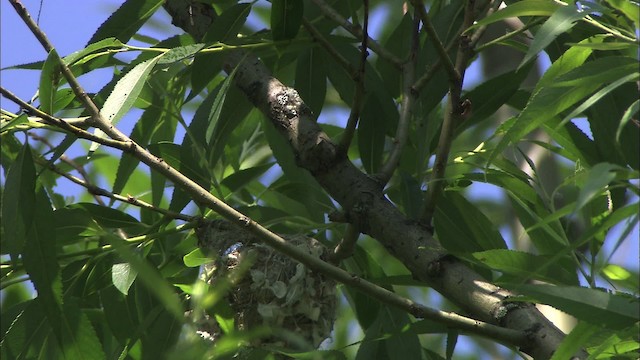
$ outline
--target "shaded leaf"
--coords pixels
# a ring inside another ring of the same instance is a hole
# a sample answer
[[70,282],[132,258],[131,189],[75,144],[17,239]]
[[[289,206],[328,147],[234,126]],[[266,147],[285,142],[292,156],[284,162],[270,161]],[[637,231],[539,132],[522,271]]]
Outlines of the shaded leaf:
[[271,17],[270,21],[273,39],[274,41],[289,40],[295,38],[299,30],[302,20],[304,9],[303,0],[272,0]]
[[296,65],[295,88],[305,103],[312,111],[317,119],[322,110],[326,96],[327,70],[321,56],[321,51],[317,48],[310,48],[299,55]]
[[543,285],[518,285],[508,287],[512,288],[520,293],[552,306],[589,323],[618,330],[628,327],[640,320],[640,300],[632,295],[612,294],[599,290],[580,287]]
[[43,66],[40,74],[39,91],[40,109],[47,114],[53,114],[55,94],[62,75],[60,66],[58,62],[59,56],[54,48],[48,55]]
[[535,279],[553,283],[557,283],[571,285],[578,285],[578,280],[574,271],[569,271],[558,264],[549,261],[550,257],[505,249],[495,249],[470,254],[478,261],[491,269],[514,275],[523,280]]
[[475,23],[467,31],[505,19],[514,17],[533,16],[551,16],[562,5],[544,0],[525,0],[510,4],[504,8],[486,17]]
[[127,42],[149,18],[154,14],[157,9],[161,7],[164,1],[160,0],[127,0],[103,23],[101,24],[88,42],[90,44],[112,37],[116,38],[122,42]]
[[457,253],[473,252],[492,249],[506,249],[506,245],[502,237],[492,223],[483,213],[456,191],[444,191],[441,196],[438,202],[434,219],[435,229],[443,246],[450,251]]
[[2,199],[2,210],[4,234],[3,238],[3,247],[5,246],[13,261],[17,260],[18,254],[21,253],[24,247],[27,233],[31,227],[34,215],[38,209],[35,208],[36,176],[31,150],[29,145],[26,141],[17,157],[7,172],[5,185],[3,190]]

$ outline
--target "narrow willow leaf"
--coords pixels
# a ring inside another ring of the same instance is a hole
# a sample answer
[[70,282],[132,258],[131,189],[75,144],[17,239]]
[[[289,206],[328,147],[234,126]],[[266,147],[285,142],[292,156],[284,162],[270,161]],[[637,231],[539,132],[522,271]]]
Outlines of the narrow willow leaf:
[[61,69],[58,63],[59,57],[55,49],[52,49],[43,65],[40,77],[39,88],[40,109],[44,112],[51,115],[53,114],[55,94],[56,94],[58,85],[61,79]]
[[184,319],[184,311],[179,299],[167,280],[161,276],[157,269],[152,266],[146,259],[140,257],[138,253],[134,252],[126,245],[122,239],[110,234],[105,236],[105,240],[115,248],[119,256],[129,264],[137,273],[138,278],[142,281],[147,289],[156,296],[159,301],[164,305],[165,309],[171,313],[177,319]]
[[[138,64],[117,82],[113,90],[106,100],[100,112],[103,119],[108,122],[115,125],[133,106],[141,91],[148,76],[155,65],[163,55],[159,55],[151,59]],[[96,151],[100,144],[92,142],[89,151],[89,156]],[[106,138],[106,134],[101,129],[95,129],[94,135]]]
[[[631,59],[619,57],[610,57],[598,59],[581,65],[580,60],[584,61],[591,52],[589,49],[579,48],[583,50],[568,51],[551,66],[549,75],[545,75],[538,84],[537,88],[520,114],[490,155],[489,162],[500,153],[511,143],[516,143],[522,139],[529,133],[538,127],[555,121],[556,116],[586,97],[601,86],[603,82],[613,81],[627,75],[632,63]],[[570,54],[574,54],[581,59],[565,58]],[[566,60],[576,67],[572,68],[562,63]],[[557,63],[561,64],[557,67],[553,67]]]
[[126,43],[151,16],[166,2],[162,0],[127,0],[103,23],[99,27],[88,42],[88,44],[96,43],[101,40],[113,37],[122,42]]
[[437,207],[434,222],[438,234],[444,247],[455,253],[463,253],[480,251],[492,249],[505,249],[506,245],[501,235],[488,218],[477,208],[456,191],[444,191],[442,195]]
[[580,10],[575,5],[567,5],[559,8],[551,16],[541,27],[535,35],[535,37],[528,50],[519,67],[520,68],[526,64],[535,57],[538,53],[542,51],[559,35],[566,32],[574,26],[575,22],[583,18],[588,15],[588,12]]
[[112,281],[114,286],[124,295],[128,295],[129,289],[135,280],[137,276],[137,271],[128,263],[118,263],[112,265]]
[[289,40],[295,38],[301,25],[304,11],[303,0],[272,0],[271,16],[270,20],[273,39],[274,41]]
[[504,8],[488,16],[477,22],[467,30],[467,31],[499,21],[508,18],[528,16],[550,16],[562,5],[545,0],[525,0],[510,4]]
[[632,73],[619,79],[603,88],[590,97],[563,119],[557,127],[564,126],[566,123],[585,111],[585,110],[589,108],[599,100],[617,88],[624,84],[628,82],[635,81],[640,78],[640,74],[636,73]]
[[162,56],[158,62],[158,64],[169,64],[184,60],[191,57],[203,48],[206,45],[201,43],[199,44],[191,44],[183,46],[173,48],[167,52]]
[[74,65],[82,60],[88,55],[92,54],[101,50],[119,48],[123,46],[122,42],[115,38],[110,37],[91,44],[87,46],[83,49],[75,52],[68,55],[63,59],[66,64],[70,66]]
[[535,279],[556,284],[577,285],[578,281],[576,274],[568,271],[562,267],[557,263],[549,263],[549,256],[544,256],[536,255],[524,252],[505,249],[496,249],[472,253],[473,258],[491,269],[514,275],[523,280]]
[[627,108],[624,113],[621,119],[620,123],[616,132],[616,140],[619,144],[620,140],[620,137],[625,127],[628,123],[632,117],[640,111],[640,100],[637,100]]
[[71,302],[66,302],[63,307],[63,311],[62,338],[60,342],[62,345],[62,351],[65,359],[84,360],[101,360],[106,359],[102,345],[93,327],[86,314],[78,305],[76,301]]
[[55,227],[53,213],[50,202],[43,189],[36,192],[35,200],[32,205],[35,209],[33,221],[28,230],[27,240],[22,254],[25,268],[38,293],[38,301],[45,310],[46,315],[53,326],[57,326],[61,322],[62,285],[57,257]]
[[603,326],[617,330],[623,329],[634,324],[640,320],[640,300],[633,295],[613,294],[599,290],[580,287],[543,285],[521,285],[513,286],[505,285],[522,294],[554,307],[589,323],[594,325]]
[[598,327],[585,322],[580,322],[563,340],[559,346],[556,349],[551,358],[551,360],[557,360],[570,359],[580,350],[584,347],[592,336],[600,330]]
[[605,0],[609,5],[618,10],[631,20],[632,20],[636,28],[640,28],[640,14],[638,10],[638,4],[631,1],[625,0]]
[[114,287],[107,287],[99,291],[99,296],[103,309],[107,326],[115,338],[120,341],[124,342],[134,335],[139,325],[137,319],[136,314],[131,312],[131,310],[128,306],[126,297],[118,290]]
[[222,111],[225,101],[228,92],[238,67],[237,65],[230,74],[226,78],[222,83],[217,93],[214,101],[210,110],[209,116],[209,120],[206,132],[206,137],[205,137],[207,144],[211,145],[213,134],[217,124],[220,119],[220,115]]
[[[146,109],[140,118],[136,123],[130,135],[130,138],[142,147],[146,147],[149,143],[156,129],[156,123],[158,118],[162,116],[162,106],[154,106]],[[129,154],[123,153],[119,161],[113,186],[113,193],[121,193],[140,161],[136,158]]]
[[5,185],[3,190],[2,208],[3,224],[10,224],[10,226],[4,226],[3,246],[5,246],[14,261],[18,259],[18,254],[21,253],[24,247],[27,233],[31,227],[34,215],[36,211],[35,204],[36,194],[36,174],[31,150],[28,142],[25,142],[21,150],[13,163],[7,172]]
[[296,66],[295,87],[301,97],[311,110],[316,118],[317,118],[322,110],[326,96],[327,70],[325,65],[322,60],[321,51],[317,48],[312,48],[301,53],[297,61]]
[[106,228],[125,229],[130,232],[138,232],[144,230],[145,226],[132,216],[119,210],[90,203],[76,203],[68,207],[72,209],[81,209],[85,211],[101,226]]
[[3,134],[13,131],[18,130],[21,126],[22,125],[31,123],[27,115],[26,114],[22,114],[20,115],[15,117],[10,120],[5,122],[3,118],[3,120],[2,125],[0,129],[0,133]]
[[257,166],[237,171],[227,177],[221,181],[221,185],[225,186],[233,192],[240,190],[250,182],[256,179],[267,171],[273,167],[274,163],[269,163]]
[[588,170],[588,174],[586,176],[587,181],[581,189],[577,199],[574,212],[578,211],[597,196],[608,190],[607,186],[616,176],[615,170],[623,170],[617,165],[606,163],[601,163]]

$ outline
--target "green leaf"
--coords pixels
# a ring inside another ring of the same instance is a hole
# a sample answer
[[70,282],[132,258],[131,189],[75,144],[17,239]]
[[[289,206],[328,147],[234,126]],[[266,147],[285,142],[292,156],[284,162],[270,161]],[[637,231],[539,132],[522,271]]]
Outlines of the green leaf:
[[382,307],[373,324],[366,329],[365,336],[356,356],[356,360],[365,359],[385,358],[398,359],[417,359],[421,358],[421,349],[417,334],[408,326],[410,322],[407,314],[393,307]]
[[636,28],[640,28],[640,15],[638,11],[638,4],[631,1],[623,0],[605,0],[609,5],[618,10],[622,13],[633,22]]
[[271,17],[270,21],[273,39],[275,41],[290,40],[296,37],[301,24],[304,10],[304,5],[302,0],[272,0]]
[[[129,137],[138,144],[143,147],[147,146],[156,129],[157,120],[162,116],[162,108],[154,106],[145,110],[140,118],[136,123]],[[123,153],[119,161],[114,182],[112,191],[115,193],[121,193],[140,161],[139,159],[129,154]]]
[[491,269],[514,275],[523,280],[535,279],[557,284],[568,284],[573,285],[579,283],[575,273],[569,271],[558,264],[549,262],[549,256],[541,256],[523,252],[504,249],[495,249],[480,252],[476,252],[471,255],[482,264]]
[[475,23],[467,31],[499,21],[508,18],[530,16],[550,16],[555,13],[561,5],[544,0],[525,0],[510,4],[504,8],[490,15]]
[[235,172],[227,177],[221,181],[221,185],[226,187],[233,192],[238,191],[250,182],[256,179],[274,166],[273,162],[245,169]]
[[151,265],[147,260],[143,258],[136,252],[132,251],[132,248],[126,245],[122,239],[112,234],[109,234],[104,237],[107,242],[115,248],[119,256],[131,266],[137,273],[137,277],[145,286],[163,305],[165,309],[177,319],[184,320],[184,311],[180,301],[175,292],[166,279],[161,276],[156,268]]
[[589,108],[605,96],[622,85],[629,82],[635,82],[639,77],[640,79],[640,74],[636,73],[632,73],[617,80],[601,89],[566,116],[564,118],[557,127],[562,126],[580,114],[584,111]]
[[581,210],[584,206],[596,197],[600,195],[606,190],[606,186],[617,176],[614,170],[623,170],[619,166],[607,163],[600,163],[589,169],[587,174],[585,174],[587,180],[583,187],[581,187],[576,203],[574,212]]
[[550,360],[557,360],[570,359],[576,353],[581,350],[588,341],[599,329],[598,327],[581,321],[562,341],[553,354]]
[[566,32],[574,26],[575,22],[583,18],[589,14],[588,11],[580,10],[574,5],[569,5],[558,8],[536,33],[534,39],[529,48],[519,67],[520,68],[532,59],[560,35]]
[[201,248],[197,248],[189,253],[183,256],[183,261],[186,267],[198,267],[205,264],[211,263],[212,259],[202,252]]
[[[5,185],[3,190],[2,199],[2,222],[4,230],[3,239],[3,244],[7,249],[13,261],[17,260],[18,254],[22,252],[27,238],[27,234],[30,230],[34,215],[36,213],[35,202],[36,174],[31,151],[29,144],[26,141],[17,157],[7,172]],[[11,226],[5,226],[5,224],[11,224]]]
[[87,316],[75,302],[64,304],[63,309],[64,324],[62,327],[64,330],[62,339],[60,339],[62,344],[62,351],[65,359],[86,360],[99,360],[106,359],[102,345],[92,325]]
[[96,43],[101,40],[113,37],[124,43],[128,41],[148,19],[158,9],[163,5],[164,0],[127,0],[103,23],[99,27],[88,42],[88,44]]
[[[100,300],[103,307],[105,320],[108,327],[115,338],[122,342],[126,341],[133,336],[135,331],[138,326],[136,314],[130,310],[132,310],[127,303],[127,297],[114,287],[107,287],[99,291]],[[132,294],[128,297],[131,298]]]
[[128,295],[129,289],[135,280],[137,276],[137,271],[128,263],[117,263],[112,265],[112,281],[114,286],[124,295]]
[[631,118],[640,111],[640,100],[637,100],[627,108],[624,113],[621,120],[617,130],[615,138],[617,142],[620,142],[621,135],[625,127],[628,123]]
[[72,53],[63,58],[66,65],[73,66],[78,62],[82,63],[86,61],[80,61],[89,55],[101,50],[119,48],[123,46],[122,42],[115,38],[111,37],[90,44],[83,49]]
[[122,229],[131,232],[139,232],[144,230],[145,226],[132,216],[119,210],[91,203],[77,203],[69,206],[70,209],[81,209],[85,211],[102,227],[116,229]]
[[[109,123],[114,125],[132,108],[140,93],[149,74],[162,55],[160,55],[138,64],[117,82],[113,90],[108,97],[100,111],[102,118]],[[91,155],[101,144],[93,142],[88,150]],[[103,138],[107,136],[99,129],[96,129],[94,134]]]
[[492,249],[506,249],[506,245],[501,235],[492,223],[483,213],[456,191],[444,191],[442,194],[437,206],[434,220],[435,228],[440,240],[445,248],[455,253],[461,253],[474,252]]
[[616,330],[623,329],[634,324],[640,320],[640,301],[636,296],[612,294],[599,290],[580,287],[543,285],[517,285],[515,286],[507,286],[520,293],[556,308],[591,324],[605,327]]
[[70,245],[76,242],[83,237],[95,236],[104,232],[104,230],[96,223],[88,212],[80,208],[61,208],[54,211],[54,219],[56,226],[56,232],[63,244]]
[[53,114],[55,96],[61,77],[61,69],[59,63],[59,57],[54,48],[49,54],[44,64],[40,75],[39,90],[40,109],[47,114]]
[[[515,123],[508,129],[504,137],[492,152],[489,161],[504,150],[508,144],[518,142],[534,129],[546,123],[553,121],[558,114],[584,98],[610,79],[617,79],[628,74],[631,69],[633,59],[618,57],[609,57],[598,59],[572,69],[562,63],[569,51],[555,62],[562,64],[558,67],[551,66],[549,76],[545,75],[537,85],[538,90],[529,100],[527,105],[516,119]],[[576,50],[570,52],[580,57],[590,54],[590,51],[584,51],[578,55]],[[577,61],[574,59],[567,59],[567,61]]]
[[533,63],[518,70],[510,71],[495,77],[482,83],[472,90],[465,94],[466,98],[471,101],[472,107],[471,117],[463,122],[456,128],[456,132],[458,133],[488,118],[492,115],[513,96],[529,73]]
[[321,112],[325,101],[327,77],[327,70],[323,62],[321,52],[318,48],[310,48],[299,55],[296,65],[295,84],[294,86],[305,103],[312,111],[316,119]]
[[239,64],[233,70],[225,79],[220,86],[218,90],[210,111],[208,125],[205,138],[207,143],[211,145],[214,132],[217,126],[225,101],[228,92]]
[[181,61],[188,58],[192,57],[206,45],[199,42],[199,44],[191,44],[183,46],[176,47],[163,54],[161,58],[156,62],[159,64],[170,64]]

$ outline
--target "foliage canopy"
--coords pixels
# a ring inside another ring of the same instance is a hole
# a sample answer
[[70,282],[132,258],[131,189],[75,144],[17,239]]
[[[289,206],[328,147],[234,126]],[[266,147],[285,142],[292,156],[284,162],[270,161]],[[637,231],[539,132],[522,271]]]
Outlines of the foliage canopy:
[[[452,0],[394,2],[349,0],[195,1],[126,0],[93,34],[86,47],[61,58],[17,0],[9,0],[50,54],[42,62],[7,67],[41,72],[35,104],[12,95],[11,84],[2,84],[2,96],[21,106],[19,111],[2,110],[2,332],[1,358],[133,359],[180,358],[345,358],[436,359],[462,358],[459,341],[483,349],[464,358],[500,353],[507,359],[525,353],[537,358],[638,358],[638,269],[611,262],[612,253],[637,241],[640,150],[638,39],[640,16],[637,1],[599,0],[593,2]],[[140,30],[159,11],[167,11],[184,34],[159,39],[143,36]],[[530,304],[548,304],[576,318],[566,338]],[[99,92],[85,95],[76,78],[105,68],[113,69],[113,77]],[[482,62],[479,84],[468,87],[471,64]],[[63,196],[59,184],[71,182],[81,187],[75,196]],[[334,330],[318,351],[316,342],[332,324]],[[540,75],[536,65],[545,56],[551,63]],[[120,122],[134,124],[129,134],[119,133]],[[385,21],[370,22],[373,13],[382,14]],[[255,309],[244,303],[256,297]]]

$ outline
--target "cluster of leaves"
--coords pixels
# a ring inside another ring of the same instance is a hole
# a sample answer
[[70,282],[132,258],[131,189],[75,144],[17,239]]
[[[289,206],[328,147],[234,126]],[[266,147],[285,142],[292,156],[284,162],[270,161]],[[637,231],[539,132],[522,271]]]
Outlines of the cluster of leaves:
[[[454,130],[452,160],[447,164],[446,187],[436,206],[434,228],[442,246],[493,280],[526,296],[521,299],[549,304],[576,317],[580,321],[555,355],[559,359],[585,346],[595,359],[624,354],[630,359],[638,355],[638,298],[596,289],[596,279],[618,291],[638,293],[638,273],[611,263],[603,249],[624,247],[638,223],[639,110],[637,56],[638,4],[624,0],[610,0],[568,5],[544,0],[506,1],[507,6],[476,22],[467,33],[517,16],[525,28],[478,44],[478,51],[507,46],[522,52],[522,63],[462,94],[473,104],[473,112]],[[141,169],[138,158],[91,144],[88,155],[76,137],[33,116],[2,111],[2,165],[6,173],[2,199],[2,358],[32,358],[53,354],[78,359],[230,356],[240,343],[279,332],[265,327],[246,332],[235,330],[224,298],[225,286],[204,288],[198,280],[198,266],[209,260],[201,257],[192,229],[196,222],[181,222],[152,208],[207,216],[212,214],[192,203],[189,195],[158,172]],[[164,3],[158,0],[128,0],[98,29],[85,48],[62,59],[77,76],[108,67],[116,70],[112,80],[92,96],[103,116],[115,124],[134,108],[142,110],[129,135],[135,142],[246,215],[277,232],[310,234],[331,247],[342,237],[345,226],[326,222],[326,214],[339,210],[312,176],[298,167],[287,143],[232,83],[234,74],[223,76],[222,59],[231,50],[241,48],[255,52],[280,80],[296,88],[315,115],[330,120],[329,109],[349,107],[358,96],[352,72],[336,63],[340,56],[352,64],[360,63],[359,40],[343,30],[313,2],[274,0],[270,4],[209,1],[218,15],[201,40],[187,34],[156,40],[135,34]],[[269,349],[302,359],[313,356],[374,358],[373,354],[402,358],[441,358],[439,347],[451,359],[459,333],[427,320],[416,321],[407,314],[346,288],[331,350],[294,352],[284,349]],[[419,90],[408,126],[409,137],[397,170],[385,192],[410,219],[419,217],[443,118],[442,102],[451,86],[445,71],[438,71]],[[365,93],[357,131],[347,155],[367,173],[378,173],[394,143],[403,91],[403,75],[392,59],[372,52],[365,66]],[[356,247],[354,256],[341,263],[345,269],[408,296],[428,293],[399,262],[393,260],[374,240],[365,237]],[[87,114],[61,77],[54,50],[45,61],[18,67],[40,70],[39,110],[69,120]],[[88,193],[69,198],[60,195],[58,186],[75,167],[90,169],[84,185],[109,184],[109,193],[146,201],[151,207],[136,208],[128,202],[98,202]],[[406,59],[411,51],[412,13],[394,9],[381,27],[379,44],[397,59]],[[432,1],[428,12],[443,44],[452,44],[460,36],[465,0]],[[226,334],[214,347],[195,336],[196,319],[185,317],[184,311],[196,307],[219,319]],[[549,190],[541,180],[544,169],[527,155],[524,144],[544,148],[557,162],[563,178]],[[421,31],[418,39],[416,80],[442,60],[435,50],[434,40]],[[470,200],[467,189],[474,183],[486,183],[503,190],[508,200],[484,205]],[[510,249],[498,229],[511,221],[523,226],[529,249]],[[327,1],[335,12],[357,25],[363,14],[362,1]],[[523,84],[541,51],[547,53],[552,63],[532,89]],[[253,32],[246,22],[250,13],[270,25],[268,30]],[[321,122],[321,128],[337,140],[345,126]],[[354,346],[348,330],[355,323],[365,334]],[[514,116],[496,126],[500,108],[510,108]],[[302,23],[304,18],[328,42],[328,49]],[[592,136],[588,135],[571,120],[586,117]],[[548,142],[526,138],[533,131],[545,132]],[[123,61],[118,53],[140,53],[132,61]],[[126,45],[132,38],[147,42],[149,46]],[[62,154],[75,151],[79,156],[63,162]],[[487,209],[500,214],[497,221],[486,215]],[[618,224],[621,234],[613,239],[611,229]],[[371,8],[394,5],[371,1]],[[42,137],[56,145],[47,149]],[[258,349],[253,356],[271,356]]]

